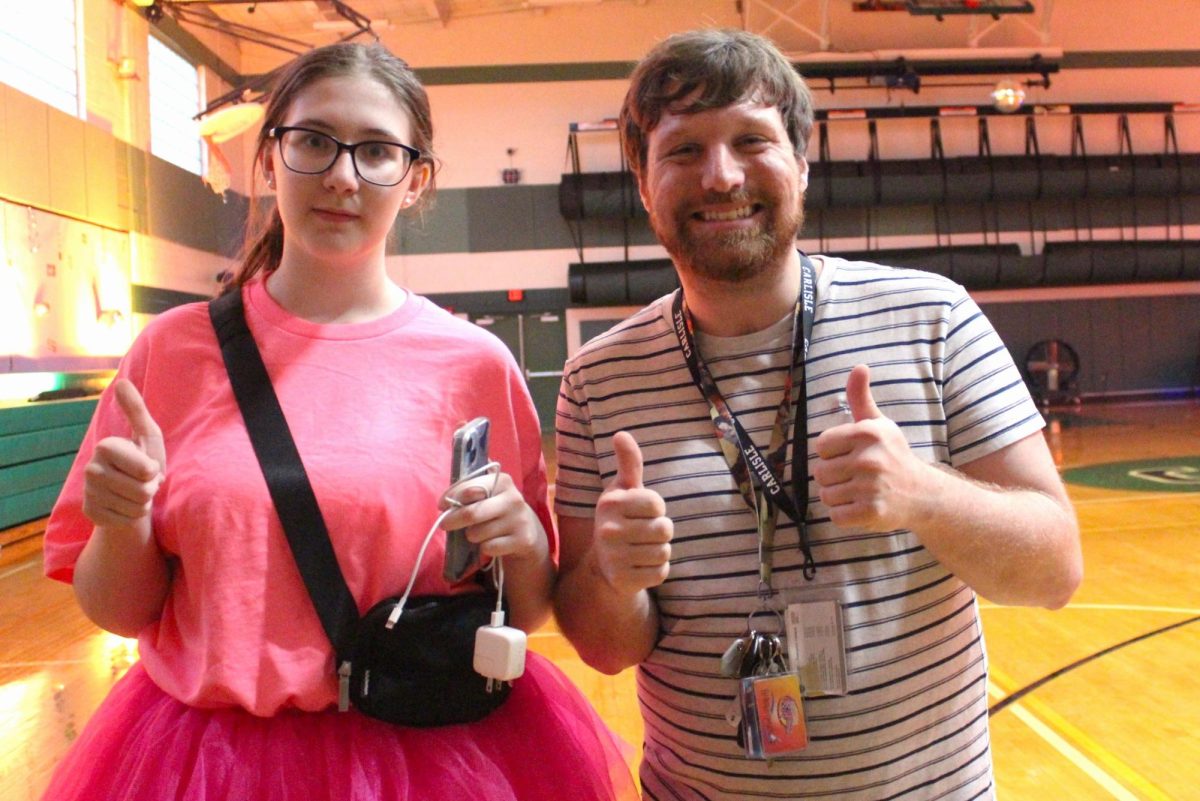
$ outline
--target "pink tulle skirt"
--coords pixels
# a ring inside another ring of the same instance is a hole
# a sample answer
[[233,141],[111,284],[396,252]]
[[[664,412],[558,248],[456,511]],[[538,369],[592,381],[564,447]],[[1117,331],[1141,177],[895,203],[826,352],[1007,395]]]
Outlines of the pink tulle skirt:
[[200,709],[181,703],[159,689],[138,663],[112,690],[54,774],[45,795],[46,801],[307,801],[463,801],[623,801],[639,797],[621,746],[571,682],[543,657],[530,652],[525,673],[501,708],[479,723],[433,728],[406,728],[371,719],[357,712],[283,713],[270,718],[256,717],[240,709]]

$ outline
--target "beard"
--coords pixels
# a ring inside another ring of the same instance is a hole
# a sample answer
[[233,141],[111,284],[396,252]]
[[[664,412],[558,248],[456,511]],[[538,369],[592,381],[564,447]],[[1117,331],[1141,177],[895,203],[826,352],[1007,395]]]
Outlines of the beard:
[[[762,204],[767,212],[760,224],[752,228],[699,235],[693,231],[691,212],[679,211],[674,214],[671,226],[666,226],[654,215],[649,216],[651,227],[679,269],[709,280],[738,284],[750,281],[781,263],[793,248],[804,219],[802,196],[792,212],[785,211],[779,204]],[[705,198],[705,203],[720,204],[751,202],[746,192],[726,195],[711,195]]]

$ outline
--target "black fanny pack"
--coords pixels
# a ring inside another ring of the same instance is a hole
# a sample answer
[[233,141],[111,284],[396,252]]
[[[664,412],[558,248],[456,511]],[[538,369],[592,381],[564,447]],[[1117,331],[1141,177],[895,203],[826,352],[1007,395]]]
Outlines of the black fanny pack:
[[512,689],[506,682],[489,686],[489,680],[473,670],[476,630],[488,624],[497,599],[492,591],[450,596],[410,597],[397,621],[388,625],[399,598],[389,598],[375,605],[360,619],[356,603],[341,572],[323,518],[255,341],[245,322],[240,290],[234,290],[209,303],[209,310],[237,402],[300,573],[337,657],[340,710],[353,705],[368,716],[405,726],[431,726],[467,723],[482,719],[506,700]]
[[510,683],[496,683],[490,688],[488,679],[473,670],[476,630],[488,624],[495,605],[495,593],[472,593],[463,595],[410,597],[393,627],[386,627],[399,599],[390,597],[371,608],[357,624],[349,657],[339,668],[340,703],[348,702],[371,717],[411,726],[437,726],[478,721],[503,704],[511,692]]

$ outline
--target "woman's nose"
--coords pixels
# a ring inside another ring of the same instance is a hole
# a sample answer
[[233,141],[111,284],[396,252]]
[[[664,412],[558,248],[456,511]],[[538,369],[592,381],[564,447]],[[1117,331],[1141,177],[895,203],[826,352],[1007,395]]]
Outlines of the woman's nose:
[[324,175],[324,182],[327,188],[337,191],[352,191],[358,188],[359,178],[351,153],[347,151],[341,151],[333,163],[326,171]]

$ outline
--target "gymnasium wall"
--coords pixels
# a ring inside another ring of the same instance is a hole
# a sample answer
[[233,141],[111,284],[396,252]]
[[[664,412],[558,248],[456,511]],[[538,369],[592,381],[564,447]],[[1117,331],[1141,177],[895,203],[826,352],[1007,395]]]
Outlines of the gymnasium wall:
[[[680,3],[654,1],[644,4],[615,3],[457,20],[448,26],[402,26],[384,39],[416,67],[430,88],[440,169],[438,202],[421,220],[401,220],[389,253],[389,269],[396,279],[473,317],[496,317],[496,307],[521,315],[552,313],[570,304],[571,264],[662,259],[635,200],[629,212],[568,221],[560,210],[564,175],[573,173],[567,149],[571,124],[615,117],[633,61],[670,31],[700,26],[740,26],[733,4],[714,0]],[[234,167],[234,190],[218,197],[192,175],[149,155],[144,85],[116,82],[107,71],[115,48],[142,54],[149,26],[129,9],[108,0],[84,0],[88,120],[73,119],[6,87],[0,87],[6,123],[0,131],[0,196],[5,202],[6,232],[44,214],[99,228],[129,242],[119,268],[128,271],[132,335],[150,313],[211,291],[216,273],[230,264],[253,187],[247,135],[222,146]],[[1041,259],[1048,243],[1200,240],[1200,204],[1193,190],[1169,197],[1065,198],[961,203],[853,203],[832,207],[814,198],[800,245],[811,252],[845,253],[992,246],[1016,247],[1022,259]],[[1181,258],[1181,268],[1148,315],[1116,310],[1121,304],[1144,305],[1138,298],[1093,297],[1088,274],[1049,299],[1019,288],[987,306],[1020,362],[1025,342],[1056,335],[1074,343],[1122,340],[1124,361],[1154,368],[1095,370],[1088,348],[1082,348],[1087,392],[1135,392],[1194,385],[1200,295]],[[1105,0],[1059,0],[1054,33],[1067,54],[1049,89],[1032,91],[1029,103],[1196,103],[1200,56],[1188,34],[1188,3],[1166,0],[1136,26],[1105,24],[1096,20],[1129,5]],[[926,88],[919,96],[851,88],[833,92],[814,84],[819,109],[977,103],[978,88]],[[187,53],[210,68],[209,97],[229,87],[220,74],[253,75],[268,67],[265,56],[209,38],[178,37]],[[881,120],[877,129],[879,159],[932,163],[928,119]],[[828,122],[828,160],[840,165],[862,164],[872,152],[867,122],[841,119]],[[621,165],[615,132],[601,131],[575,137],[582,173],[616,173]],[[1083,118],[1089,157],[1119,156],[1124,146],[1116,113]],[[1129,115],[1129,140],[1138,154],[1167,155],[1163,114]],[[946,118],[940,126],[946,158],[971,158],[978,154],[978,120]],[[989,119],[991,149],[998,157],[1025,153],[1025,121],[1015,116]],[[1036,120],[1042,154],[1066,158],[1072,147],[1071,117],[1047,115]],[[45,261],[23,240],[6,235],[5,255],[27,288],[44,279]],[[1200,154],[1200,113],[1173,114],[1177,147],[1182,154]],[[914,46],[956,46],[962,31],[929,22],[914,31]],[[990,44],[1019,44],[1024,34],[1003,29]],[[872,31],[853,31],[849,45],[870,48]],[[1180,343],[1166,352],[1150,350],[1160,333]],[[69,236],[63,258],[82,265],[92,257],[72,250]],[[521,170],[521,182],[507,186],[500,178],[505,167]],[[823,160],[815,138],[807,153],[816,173]],[[37,253],[59,252],[58,241],[39,243]],[[509,289],[527,292],[522,301],[508,301]],[[9,357],[8,371],[29,364]]]

